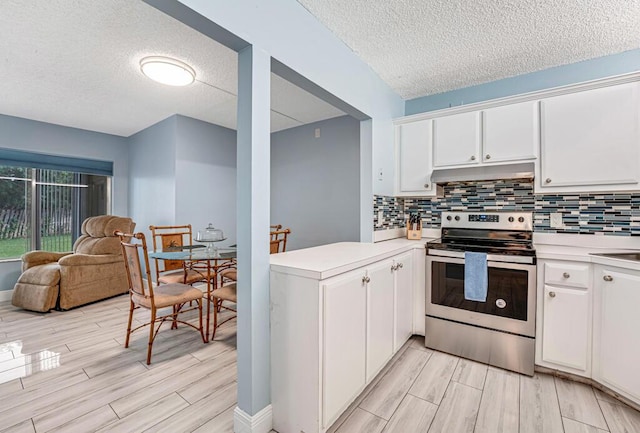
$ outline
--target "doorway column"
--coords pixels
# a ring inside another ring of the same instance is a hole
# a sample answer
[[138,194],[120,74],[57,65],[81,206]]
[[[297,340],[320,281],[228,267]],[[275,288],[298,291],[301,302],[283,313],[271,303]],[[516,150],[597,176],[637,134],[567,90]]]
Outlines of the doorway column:
[[238,53],[237,192],[238,294],[237,344],[238,362],[238,403],[234,415],[234,431],[267,433],[271,430],[272,422],[270,399],[270,323],[269,268],[270,180],[270,55],[253,46],[249,46]]

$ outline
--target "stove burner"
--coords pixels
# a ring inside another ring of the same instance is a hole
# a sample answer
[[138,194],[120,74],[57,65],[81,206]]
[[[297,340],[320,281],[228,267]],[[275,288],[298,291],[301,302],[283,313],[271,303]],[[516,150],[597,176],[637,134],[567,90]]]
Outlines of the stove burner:
[[535,252],[532,240],[532,231],[529,226],[515,221],[522,220],[530,221],[532,214],[522,213],[492,213],[478,214],[462,212],[445,212],[443,216],[442,238],[427,243],[427,254],[432,255],[463,256],[465,251],[476,252],[483,252],[494,256],[498,255],[502,257],[501,261],[509,261],[509,257],[532,257],[530,261],[535,262]]

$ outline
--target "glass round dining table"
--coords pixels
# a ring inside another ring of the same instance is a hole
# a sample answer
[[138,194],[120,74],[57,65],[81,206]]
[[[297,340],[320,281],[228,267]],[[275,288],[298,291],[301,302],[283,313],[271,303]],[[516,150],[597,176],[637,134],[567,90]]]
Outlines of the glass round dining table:
[[186,270],[192,270],[201,274],[207,285],[207,289],[205,297],[208,301],[206,311],[206,340],[209,341],[210,327],[210,315],[213,291],[218,287],[218,275],[222,270],[231,268],[235,266],[235,260],[237,256],[237,248],[227,247],[221,247],[213,250],[199,246],[188,246],[184,247],[177,247],[175,250],[155,251],[149,253],[148,258],[171,261],[183,261],[186,276]]

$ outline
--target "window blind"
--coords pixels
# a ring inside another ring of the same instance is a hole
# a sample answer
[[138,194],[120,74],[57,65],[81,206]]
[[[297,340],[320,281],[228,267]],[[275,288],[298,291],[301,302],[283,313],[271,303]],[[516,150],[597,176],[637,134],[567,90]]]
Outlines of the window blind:
[[113,162],[80,158],[44,154],[11,149],[6,149],[0,148],[0,165],[9,166],[15,166],[76,172],[88,174],[111,176],[113,175]]

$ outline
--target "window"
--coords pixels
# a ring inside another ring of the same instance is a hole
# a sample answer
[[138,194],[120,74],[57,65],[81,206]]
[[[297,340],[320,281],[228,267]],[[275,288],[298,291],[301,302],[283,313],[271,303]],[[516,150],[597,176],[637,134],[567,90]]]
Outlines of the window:
[[80,234],[81,225],[86,217],[107,214],[109,207],[110,176],[83,173],[72,171],[25,167],[10,165],[0,165],[0,259],[11,259],[20,257],[25,252],[36,249],[60,252],[72,250],[73,243]]

